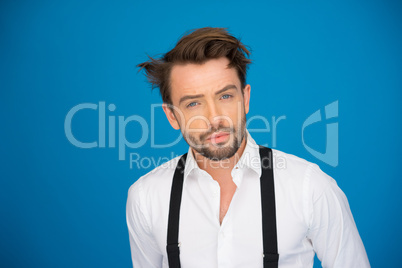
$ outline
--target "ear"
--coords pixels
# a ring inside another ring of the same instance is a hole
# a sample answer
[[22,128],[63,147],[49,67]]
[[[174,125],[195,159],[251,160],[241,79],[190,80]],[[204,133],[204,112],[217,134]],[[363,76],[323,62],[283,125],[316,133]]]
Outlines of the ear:
[[162,107],[169,122],[173,128],[177,130],[181,128],[180,127],[179,122],[178,122],[173,110],[177,108],[169,104],[164,103],[163,102]]
[[251,87],[248,83],[248,85],[246,85],[243,91],[244,104],[245,110],[246,115],[249,111],[249,109],[250,95]]

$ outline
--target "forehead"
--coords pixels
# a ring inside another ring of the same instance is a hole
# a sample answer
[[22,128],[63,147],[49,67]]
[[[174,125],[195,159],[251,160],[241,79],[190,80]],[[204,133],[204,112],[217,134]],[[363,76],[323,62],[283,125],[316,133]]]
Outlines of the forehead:
[[202,64],[196,64],[190,63],[173,66],[170,77],[171,87],[171,98],[173,102],[181,97],[181,96],[189,94],[205,94],[212,93],[224,87],[229,84],[233,84],[240,88],[240,82],[235,68],[228,68],[229,60],[226,58],[220,58],[218,59],[212,59]]

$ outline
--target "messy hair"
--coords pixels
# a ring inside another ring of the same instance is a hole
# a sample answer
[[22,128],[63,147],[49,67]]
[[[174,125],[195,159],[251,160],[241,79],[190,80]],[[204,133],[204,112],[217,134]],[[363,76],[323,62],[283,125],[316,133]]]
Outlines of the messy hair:
[[246,84],[246,75],[248,66],[252,61],[249,59],[250,53],[246,46],[240,42],[241,41],[230,34],[225,28],[218,28],[206,27],[193,30],[186,34],[179,40],[174,48],[159,58],[155,58],[149,57],[148,61],[138,64],[140,70],[144,69],[148,80],[152,84],[152,88],[158,87],[164,103],[171,104],[170,74],[173,66],[176,64],[185,64],[187,63],[202,64],[211,59],[226,57],[230,62],[228,67],[235,68],[241,83],[241,89],[243,90]]

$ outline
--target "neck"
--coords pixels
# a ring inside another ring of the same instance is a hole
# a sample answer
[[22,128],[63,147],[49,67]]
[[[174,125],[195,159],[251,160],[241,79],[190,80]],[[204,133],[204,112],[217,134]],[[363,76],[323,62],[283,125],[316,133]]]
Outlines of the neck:
[[201,155],[193,149],[192,150],[193,154],[198,165],[200,169],[204,170],[211,175],[214,179],[217,177],[222,177],[231,176],[231,172],[234,167],[237,163],[242,155],[245,149],[247,140],[247,135],[245,135],[238,150],[233,157],[218,161],[214,161]]

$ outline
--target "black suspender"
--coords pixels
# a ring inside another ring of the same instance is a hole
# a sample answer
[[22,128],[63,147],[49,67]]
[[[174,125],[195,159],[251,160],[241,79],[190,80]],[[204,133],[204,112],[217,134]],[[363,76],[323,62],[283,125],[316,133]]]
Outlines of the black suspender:
[[[273,159],[272,150],[266,147],[260,146],[259,152],[260,153],[262,173],[260,178],[261,192],[262,217],[263,249],[264,252],[263,259],[264,268],[277,268],[279,257],[277,246],[276,214],[275,205],[274,179],[273,172]],[[169,268],[180,268],[179,246],[178,242],[179,226],[180,208],[183,184],[184,170],[187,154],[184,154],[180,159],[177,165],[174,175],[172,185],[168,223],[167,238],[167,252]]]
[[179,228],[180,208],[182,193],[183,184],[184,170],[187,153],[180,158],[174,174],[172,185],[170,201],[169,216],[168,220],[167,241],[167,251],[169,267],[172,268],[180,268],[179,246],[178,242]]
[[276,219],[275,196],[274,185],[273,164],[273,160],[272,149],[260,146],[260,153],[262,173],[260,179],[262,214],[263,243],[264,259],[263,258],[264,268],[277,268],[278,264],[279,256],[277,246],[277,236]]

